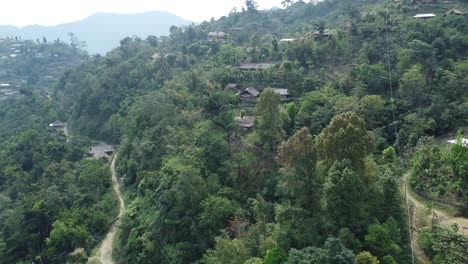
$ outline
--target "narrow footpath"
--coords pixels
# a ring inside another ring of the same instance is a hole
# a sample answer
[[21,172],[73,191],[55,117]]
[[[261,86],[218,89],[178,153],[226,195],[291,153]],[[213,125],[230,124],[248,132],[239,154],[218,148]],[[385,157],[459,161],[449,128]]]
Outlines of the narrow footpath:
[[87,263],[94,263],[98,260],[98,263],[107,264],[113,264],[114,262],[112,259],[113,245],[114,239],[116,235],[117,231],[121,224],[121,220],[124,214],[125,208],[125,204],[120,189],[120,185],[116,177],[115,162],[117,158],[117,154],[115,154],[112,160],[110,168],[111,168],[113,187],[116,194],[119,200],[120,207],[119,212],[117,219],[106,236],[94,257],[90,258]]
[[417,196],[410,188],[408,181],[408,175],[406,174],[402,181],[402,191],[406,200],[406,204],[413,210],[408,210],[410,215],[411,233],[411,242],[415,258],[417,258],[420,263],[429,263],[429,260],[422,249],[419,245],[420,230],[422,222],[426,222],[426,226],[429,225],[435,215],[436,216],[436,220],[439,225],[445,228],[449,228],[452,224],[458,224],[459,228],[459,233],[462,234],[467,235],[466,229],[468,228],[468,218],[456,217],[440,209],[432,208],[432,214],[425,214],[427,207],[423,199]]
[[[454,224],[457,224],[459,227],[459,233],[461,234],[468,235],[468,232],[464,231],[468,226],[468,219],[461,217],[456,217],[452,215],[447,212],[437,208],[432,208],[432,212],[437,216],[437,223],[444,228],[448,228]],[[410,201],[416,207],[421,210],[426,210],[426,205],[423,203],[423,199],[419,197],[411,190],[407,179],[408,175],[405,175],[403,180],[406,187],[407,193],[406,191],[408,201]]]

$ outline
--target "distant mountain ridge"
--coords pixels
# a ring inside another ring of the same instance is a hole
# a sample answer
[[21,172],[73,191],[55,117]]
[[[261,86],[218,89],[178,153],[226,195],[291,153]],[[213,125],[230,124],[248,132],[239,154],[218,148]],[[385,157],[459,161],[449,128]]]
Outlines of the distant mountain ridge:
[[98,53],[104,54],[118,46],[120,40],[128,36],[138,36],[144,38],[149,35],[153,35],[160,36],[169,34],[169,28],[173,25],[179,26],[191,24],[192,22],[167,12],[157,11],[132,14],[97,13],[80,21],[61,24],[54,26],[45,26],[33,25],[20,28],[9,25],[0,25],[0,37],[17,36],[23,39],[42,40],[45,36],[49,42],[59,38],[65,42],[69,42],[68,32],[75,34],[80,41],[85,41],[87,45],[87,49],[91,54]]

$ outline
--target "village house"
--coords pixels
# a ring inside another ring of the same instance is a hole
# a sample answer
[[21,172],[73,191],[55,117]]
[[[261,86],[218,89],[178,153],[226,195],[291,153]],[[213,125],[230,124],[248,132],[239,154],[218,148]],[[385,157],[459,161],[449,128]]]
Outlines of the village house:
[[429,19],[437,16],[434,14],[418,14],[412,17],[415,17],[413,18],[424,19]]
[[240,117],[242,116],[238,116],[234,118],[237,124],[240,128],[246,129],[250,129],[253,127],[254,123],[254,117],[252,116],[246,116]]
[[109,162],[115,150],[113,146],[104,144],[101,145],[91,147],[91,149],[88,153],[89,156],[94,158],[97,159],[103,159]]
[[238,94],[241,100],[256,99],[260,94],[260,92],[256,89],[252,87],[251,87],[246,88],[246,89],[239,93]]
[[328,37],[332,35],[333,31],[329,29],[324,29],[323,32],[318,31],[314,31],[313,34],[315,36],[324,36]]
[[324,30],[321,35],[319,31],[316,31],[310,32],[306,34],[302,37],[300,39],[302,40],[313,39],[313,38],[321,36],[326,37],[330,37],[335,31],[328,29],[324,29]]
[[227,38],[227,34],[225,32],[219,31],[221,32],[209,32],[208,35],[208,40],[212,42],[222,42],[222,43],[226,42]]
[[273,63],[245,63],[238,66],[238,69],[243,70],[253,71],[254,70],[264,70],[269,69],[275,66],[275,64]]
[[280,95],[281,99],[286,99],[290,94],[288,89],[280,88],[275,88],[271,89],[277,94]]
[[16,95],[19,95],[20,94],[19,91],[17,91],[10,89],[0,89],[0,95],[7,97],[12,97]]
[[47,91],[43,91],[41,94],[46,98],[50,98],[51,96]]
[[57,120],[53,122],[54,123],[49,124],[49,128],[60,129],[64,127],[64,123],[60,121]]
[[233,33],[242,32],[244,29],[241,27],[232,27],[234,28],[230,28],[228,31],[228,32]]
[[450,10],[444,14],[444,16],[451,15],[462,15],[465,13],[463,12],[458,9],[452,9]]
[[281,39],[280,42],[281,43],[292,43],[296,41],[296,39],[294,38],[283,38],[285,39]]
[[261,23],[250,23],[246,25],[248,28],[256,30],[261,29],[263,28],[263,24]]
[[240,90],[240,85],[236,83],[230,83],[226,85],[226,89],[227,88],[231,90]]
[[[461,145],[465,147],[467,147],[468,145],[468,139],[464,138],[461,138],[460,141]],[[449,140],[447,141],[448,143],[453,145],[454,144],[458,144],[459,141],[456,139],[452,139],[454,140]]]

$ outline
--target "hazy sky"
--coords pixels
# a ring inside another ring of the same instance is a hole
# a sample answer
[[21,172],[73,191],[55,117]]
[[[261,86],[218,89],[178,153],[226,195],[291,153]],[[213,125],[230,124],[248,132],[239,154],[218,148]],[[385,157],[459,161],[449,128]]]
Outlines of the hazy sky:
[[[214,16],[216,18],[229,13],[232,8],[237,7],[240,11],[240,7],[244,4],[245,0],[0,0],[0,24],[4,25],[7,24],[21,26],[34,24],[45,25],[51,25],[80,20],[97,12],[128,13],[133,13],[158,10],[163,11],[168,11],[184,18],[197,22],[210,19]],[[281,6],[281,0],[256,0],[261,9],[268,8],[275,6]]]

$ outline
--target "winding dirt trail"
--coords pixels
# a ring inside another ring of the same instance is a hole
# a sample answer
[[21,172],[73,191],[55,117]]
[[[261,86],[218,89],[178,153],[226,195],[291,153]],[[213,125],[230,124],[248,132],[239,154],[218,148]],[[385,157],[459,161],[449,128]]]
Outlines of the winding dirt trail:
[[[454,224],[458,224],[459,228],[459,233],[464,234],[464,228],[468,228],[468,219],[461,217],[456,217],[452,215],[445,211],[441,210],[437,208],[432,208],[432,212],[435,213],[436,219],[438,224],[443,227],[448,228]],[[407,193],[407,198],[410,202],[414,204],[415,207],[420,210],[426,210],[426,206],[422,201],[421,203],[422,198],[417,197],[411,190],[407,179],[408,175],[404,175],[404,183],[406,186]],[[464,235],[468,234],[466,231]]]
[[429,263],[429,260],[422,249],[419,245],[420,229],[424,222],[429,226],[434,216],[435,219],[440,226],[447,228],[454,224],[458,224],[459,228],[459,233],[462,234],[467,235],[466,228],[468,228],[468,219],[460,217],[455,217],[448,213],[440,209],[432,208],[432,214],[426,215],[427,208],[422,199],[416,196],[416,194],[411,191],[408,181],[408,175],[406,174],[403,179],[402,186],[403,195],[405,196],[407,205],[413,209],[408,211],[409,216],[410,214],[412,244],[414,255],[419,261],[421,263]]
[[62,131],[63,131],[64,134],[66,138],[66,141],[68,144],[70,136],[69,133],[68,129],[68,125],[66,122],[65,124]]
[[89,259],[88,263],[92,263],[97,260],[99,262],[103,264],[113,264],[114,262],[112,259],[113,246],[113,242],[116,235],[118,229],[121,224],[121,220],[124,214],[125,208],[125,204],[120,189],[120,185],[117,179],[116,175],[115,166],[115,162],[117,158],[117,154],[115,154],[112,160],[110,168],[111,168],[113,187],[116,194],[119,200],[120,207],[119,212],[117,219],[106,236],[101,245],[95,256]]

